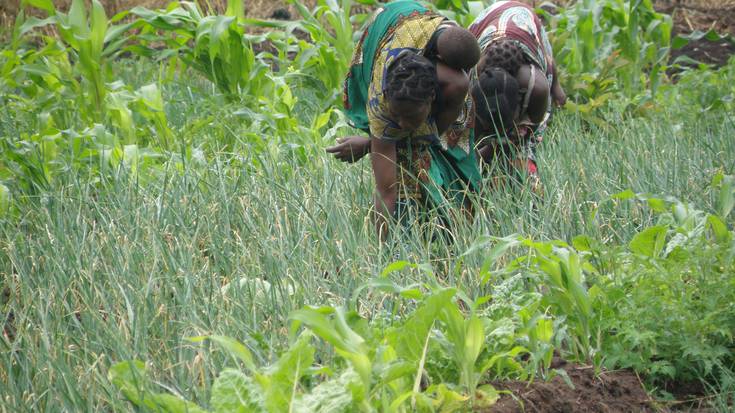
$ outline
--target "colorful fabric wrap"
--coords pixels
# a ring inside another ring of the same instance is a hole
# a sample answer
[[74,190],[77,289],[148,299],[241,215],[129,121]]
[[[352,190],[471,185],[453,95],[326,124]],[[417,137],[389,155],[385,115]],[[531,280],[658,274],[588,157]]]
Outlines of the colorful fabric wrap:
[[447,24],[447,20],[414,1],[396,1],[387,4],[373,17],[356,48],[345,84],[344,101],[346,112],[352,126],[370,133],[372,138],[392,141],[396,143],[399,183],[399,198],[429,208],[450,204],[455,206],[465,203],[468,190],[474,191],[479,189],[481,176],[474,150],[474,107],[468,95],[461,115],[440,138],[432,116],[418,129],[409,133],[400,129],[390,117],[383,97],[385,72],[390,63],[402,50],[410,49],[424,55],[435,33]]

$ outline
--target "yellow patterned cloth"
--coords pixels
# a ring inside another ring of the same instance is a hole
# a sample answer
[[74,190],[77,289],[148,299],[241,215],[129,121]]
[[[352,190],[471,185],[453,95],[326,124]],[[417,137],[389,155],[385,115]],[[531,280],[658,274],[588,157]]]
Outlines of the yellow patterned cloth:
[[[401,52],[409,50],[420,54],[424,53],[438,30],[454,23],[432,12],[420,3],[413,1],[394,1],[388,3],[375,14],[356,47],[351,66],[345,82],[344,101],[346,111],[352,125],[362,130],[369,131],[372,138],[394,142],[396,146],[400,200],[411,204],[427,206],[445,206],[448,200],[452,206],[464,205],[467,190],[478,190],[481,180],[473,146],[474,109],[469,95],[461,115],[440,138],[434,117],[430,116],[418,129],[410,132],[402,130],[392,118],[384,95],[386,69]],[[437,90],[437,103],[441,106],[441,90]]]
[[387,67],[398,55],[402,51],[408,49],[420,53],[426,46],[437,28],[444,22],[445,18],[434,14],[422,14],[416,13],[405,18],[392,28],[392,31],[385,35],[374,62],[373,74],[368,93],[368,116],[370,132],[376,138],[396,141],[411,138],[416,144],[418,140],[436,141],[438,137],[437,128],[433,118],[429,118],[418,130],[408,133],[400,128],[390,117],[387,103],[384,97],[385,80]]
[[374,138],[395,141],[397,145],[398,178],[400,183],[399,197],[403,199],[412,199],[418,202],[425,202],[423,186],[429,183],[428,171],[431,166],[430,144],[438,140],[438,131],[433,116],[426,120],[417,130],[410,132],[401,129],[395,121],[391,118],[384,95],[386,71],[389,65],[401,51],[409,49],[419,53],[425,48],[435,31],[446,20],[439,15],[415,13],[405,18],[392,28],[392,31],[385,35],[374,63],[372,80],[369,87],[367,111],[370,131]]

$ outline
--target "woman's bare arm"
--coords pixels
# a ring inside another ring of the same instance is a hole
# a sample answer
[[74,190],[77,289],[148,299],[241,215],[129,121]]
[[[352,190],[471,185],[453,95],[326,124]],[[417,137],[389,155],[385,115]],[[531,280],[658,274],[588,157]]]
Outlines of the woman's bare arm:
[[442,62],[438,62],[437,67],[437,74],[441,90],[443,107],[438,108],[436,119],[436,123],[439,135],[445,132],[461,113],[469,88],[469,77],[463,71],[452,68]]
[[393,215],[395,210],[398,193],[398,185],[397,162],[396,145],[392,142],[371,138],[371,161],[375,179],[376,191],[374,199],[375,211],[376,214],[375,219],[376,228],[381,241],[386,241],[388,232],[388,221]]

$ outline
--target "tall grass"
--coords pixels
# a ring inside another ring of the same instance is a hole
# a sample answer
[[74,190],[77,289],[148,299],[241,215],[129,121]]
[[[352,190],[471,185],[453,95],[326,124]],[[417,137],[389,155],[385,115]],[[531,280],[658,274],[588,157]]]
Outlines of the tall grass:
[[[479,236],[520,233],[535,239],[569,239],[583,233],[599,239],[625,241],[653,218],[634,206],[611,207],[610,195],[627,188],[657,194],[668,194],[706,206],[712,203],[702,195],[715,169],[733,174],[732,154],[735,150],[733,121],[721,113],[697,114],[666,108],[648,118],[630,118],[610,110],[608,128],[591,127],[572,114],[557,115],[538,156],[546,194],[541,200],[521,189],[486,191],[477,200],[479,207],[474,222],[458,224],[455,242],[429,241],[415,233],[378,244],[367,212],[373,185],[368,162],[346,167],[324,154],[321,140],[305,146],[301,157],[290,147],[271,145],[256,155],[232,150],[238,138],[236,108],[210,96],[205,84],[182,79],[163,89],[172,130],[185,131],[194,119],[212,119],[187,137],[196,146],[206,144],[213,155],[207,162],[184,164],[183,169],[171,168],[145,186],[127,177],[124,169],[101,179],[72,168],[45,191],[19,194],[20,215],[0,217],[0,266],[4,335],[0,342],[0,411],[51,411],[130,410],[105,375],[113,362],[135,358],[151,361],[155,377],[189,399],[204,401],[214,373],[230,361],[220,352],[210,352],[181,339],[204,334],[225,334],[247,343],[260,364],[270,360],[287,344],[287,314],[305,304],[342,303],[350,299],[355,289],[396,259],[433,263],[440,282],[480,294],[478,272],[483,256],[477,252],[465,258],[461,271],[452,271],[452,258],[467,249]],[[0,114],[0,131],[6,136],[35,124],[19,112],[13,119]],[[390,304],[368,295],[358,308],[368,315]],[[422,274],[405,272],[401,284],[422,281]],[[306,98],[296,112],[307,119],[309,106]],[[312,139],[304,134],[299,143]]]

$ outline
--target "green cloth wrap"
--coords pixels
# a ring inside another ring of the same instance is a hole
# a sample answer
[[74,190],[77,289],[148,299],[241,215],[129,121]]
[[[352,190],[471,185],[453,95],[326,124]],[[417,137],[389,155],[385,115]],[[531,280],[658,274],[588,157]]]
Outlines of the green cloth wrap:
[[368,90],[372,77],[372,70],[375,57],[385,34],[399,22],[401,18],[416,12],[423,13],[429,9],[414,1],[395,1],[384,6],[384,10],[378,14],[367,29],[362,41],[362,62],[352,65],[346,81],[347,106],[346,110],[348,118],[352,121],[353,126],[369,133],[369,126],[367,112],[367,98]]

